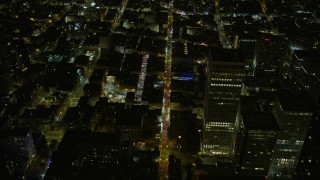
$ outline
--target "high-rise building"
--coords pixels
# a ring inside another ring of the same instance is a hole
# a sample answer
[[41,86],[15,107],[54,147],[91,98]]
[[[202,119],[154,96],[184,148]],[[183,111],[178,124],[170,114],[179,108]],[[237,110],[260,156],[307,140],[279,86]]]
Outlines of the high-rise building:
[[29,129],[23,128],[15,128],[17,129],[9,130],[5,130],[0,134],[1,144],[5,146],[7,150],[12,152],[16,152],[15,156],[19,157],[18,156],[27,161],[31,160],[33,155],[36,153],[33,140],[31,131]]
[[5,156],[4,160],[5,160],[6,167],[8,171],[11,175],[16,175],[21,176],[25,175],[25,171],[27,167],[27,166],[31,161],[36,152],[33,140],[32,134],[30,130],[26,128],[14,128],[16,129],[8,130],[4,130],[0,131],[0,149],[4,151]]
[[299,88],[293,87],[289,89],[280,89],[277,94],[273,110],[273,113],[278,123],[280,128],[280,132],[278,134],[277,140],[270,166],[269,173],[270,176],[287,174],[288,176],[295,171],[308,130],[310,126],[310,122],[313,116],[315,106],[310,97],[307,93]]
[[205,120],[204,124],[203,153],[214,158],[218,156],[225,158],[231,158],[234,153],[235,140],[236,135],[235,131],[238,123],[237,116],[238,101],[241,94],[242,88],[243,78],[245,75],[245,61],[239,49],[224,49],[212,48],[209,52],[208,75],[204,103],[204,116]]
[[169,163],[168,167],[169,171],[169,180],[181,180],[182,178],[181,163],[181,159],[179,159],[173,155],[169,155]]
[[239,150],[239,156],[238,167],[237,171],[240,175],[253,176],[259,176],[263,177],[267,175],[273,152],[276,143],[279,127],[272,113],[273,112],[264,111],[261,104],[257,100],[254,96],[243,96],[240,98],[239,113],[240,124],[239,133]]
[[301,86],[307,90],[312,99],[316,102],[320,99],[320,51],[318,50],[296,50],[298,51],[294,51],[290,65],[290,67],[288,73],[288,77],[293,79],[298,82]]
[[276,72],[282,69],[288,55],[290,49],[289,48],[289,43],[287,39],[287,38],[280,36],[268,34],[263,34],[257,39],[254,58],[253,62],[254,72],[256,74],[262,72]]
[[129,171],[130,177],[129,179],[157,179],[158,175],[159,158],[160,152],[158,148],[156,148],[152,151],[148,150],[149,151],[137,150],[132,150],[131,153],[130,160],[129,162],[131,167]]
[[294,178],[299,179],[320,179],[320,171],[319,173],[320,165],[320,128],[319,130],[320,124],[319,120],[320,118],[320,111],[319,107],[320,103],[320,64],[320,51],[315,49],[311,50],[298,50],[294,51],[292,59],[288,73],[288,77],[293,79],[299,84],[307,91],[311,98],[317,105],[317,112],[311,121],[306,140],[305,140],[298,165],[297,166],[295,176]]

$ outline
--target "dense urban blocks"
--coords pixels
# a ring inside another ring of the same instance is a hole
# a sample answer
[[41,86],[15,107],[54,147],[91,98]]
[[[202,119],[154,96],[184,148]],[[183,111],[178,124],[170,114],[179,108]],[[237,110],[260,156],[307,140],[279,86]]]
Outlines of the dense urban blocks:
[[139,180],[168,179],[172,180],[203,179],[320,179],[320,134],[319,130],[320,74],[319,2],[315,0],[287,0],[283,1],[267,0],[203,0],[199,1],[171,0],[55,0],[46,1],[33,0],[2,0],[0,7],[0,179],[134,179]]

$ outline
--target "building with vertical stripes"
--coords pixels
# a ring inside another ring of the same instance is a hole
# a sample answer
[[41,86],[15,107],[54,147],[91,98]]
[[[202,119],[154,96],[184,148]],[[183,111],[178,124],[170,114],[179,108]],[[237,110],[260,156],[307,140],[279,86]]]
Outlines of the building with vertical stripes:
[[245,61],[240,51],[236,49],[231,49],[211,48],[209,51],[208,76],[205,93],[204,106],[204,120],[203,149],[203,153],[214,158],[217,157],[230,159],[233,156],[236,136],[237,127],[239,123],[237,119],[237,111],[239,98],[241,94],[243,81],[245,74]]

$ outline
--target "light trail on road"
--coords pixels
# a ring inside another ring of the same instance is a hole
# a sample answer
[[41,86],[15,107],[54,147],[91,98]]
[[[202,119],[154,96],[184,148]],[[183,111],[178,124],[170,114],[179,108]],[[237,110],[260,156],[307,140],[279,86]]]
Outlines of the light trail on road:
[[224,49],[225,48],[232,48],[232,46],[230,44],[228,37],[226,37],[226,33],[225,32],[223,23],[221,19],[220,10],[219,0],[215,0],[214,5],[215,3],[215,8],[216,14],[214,18],[214,19],[217,24],[217,31],[219,35],[219,38]]
[[162,124],[161,135],[160,154],[159,163],[158,176],[160,180],[164,180],[168,179],[168,164],[169,164],[168,160],[169,152],[168,133],[168,129],[170,125],[170,99],[171,87],[170,89],[171,81],[171,72],[172,50],[172,36],[173,30],[172,26],[173,20],[173,2],[169,2],[168,15],[167,36],[167,49],[165,59],[165,66],[164,87],[164,94],[163,98],[162,115]]

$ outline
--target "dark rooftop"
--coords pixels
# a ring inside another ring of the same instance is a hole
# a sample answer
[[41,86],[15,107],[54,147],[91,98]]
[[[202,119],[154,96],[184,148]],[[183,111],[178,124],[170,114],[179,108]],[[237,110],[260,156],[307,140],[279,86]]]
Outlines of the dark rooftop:
[[[48,171],[47,175],[49,178],[52,177],[66,178],[67,177],[73,179],[76,177],[78,179],[83,179],[82,173],[89,174],[94,172],[105,175],[104,172],[108,172],[109,168],[105,166],[101,168],[94,168],[98,171],[92,171],[91,167],[87,165],[81,166],[80,164],[76,163],[78,160],[83,154],[88,152],[88,149],[97,148],[108,148],[106,149],[115,148],[120,146],[120,140],[119,136],[115,134],[99,133],[95,133],[88,131],[66,131],[66,132],[57,150],[53,154],[51,159],[52,163]],[[112,167],[110,166],[111,169],[113,169],[117,166]],[[90,177],[97,177],[97,175],[93,175],[95,176]]]
[[242,116],[243,122],[246,130],[269,130],[278,131],[279,129],[279,127],[276,120],[274,116],[271,112],[252,112],[248,111],[240,113],[242,114]]
[[255,77],[249,76],[244,79],[244,85],[247,86],[251,87],[266,88],[275,88],[277,87],[273,79],[270,79],[270,76],[259,77]]
[[269,111],[264,111],[262,104],[258,102],[258,100],[256,96],[242,96],[241,95],[240,100],[241,113],[245,129],[250,130],[279,130],[279,128],[275,118],[274,117],[273,113]]
[[1,130],[0,133],[0,138],[15,137],[24,137],[28,134],[30,130],[27,128],[13,128],[15,129]]
[[286,89],[280,89],[277,94],[277,97],[280,103],[283,110],[286,111],[305,112],[312,112],[315,110],[316,106],[313,102],[309,95],[303,90],[302,89],[293,87],[294,88]]
[[215,48],[210,48],[210,52],[213,62],[217,61],[224,62],[233,62],[244,63],[245,61],[245,60],[240,50],[238,49],[233,49]]
[[240,98],[240,102],[241,110],[244,111],[254,112],[258,112],[260,111],[259,106],[259,104],[257,102],[257,98],[254,96],[241,96]]
[[295,52],[294,50],[294,55],[295,55],[297,59],[305,62],[318,62],[319,64],[320,60],[320,51],[316,50],[296,50]]
[[142,119],[143,113],[142,111],[127,109],[125,109],[124,112],[119,114],[119,118],[116,121],[116,125],[134,126],[140,126],[142,123]]

